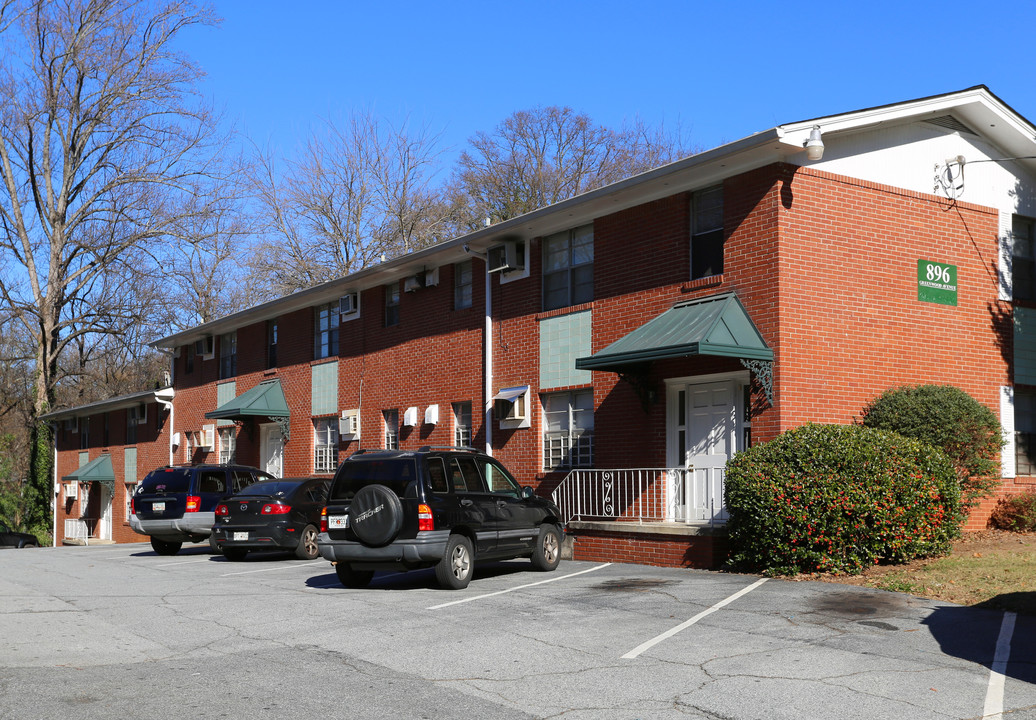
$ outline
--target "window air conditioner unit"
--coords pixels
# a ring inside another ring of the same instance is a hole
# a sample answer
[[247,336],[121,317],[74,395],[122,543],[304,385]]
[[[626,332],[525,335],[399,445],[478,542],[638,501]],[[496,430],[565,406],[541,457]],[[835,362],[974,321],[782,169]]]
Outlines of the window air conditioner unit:
[[423,274],[425,287],[437,286],[439,283],[439,268],[438,267],[425,271]]
[[524,249],[524,242],[519,240],[508,240],[501,244],[489,248],[487,254],[487,272],[492,273],[500,272],[504,273],[524,269],[525,254]]
[[78,482],[70,482],[65,484],[65,492],[66,498],[71,499],[76,499],[78,496]]
[[212,359],[214,356],[214,337],[210,335],[196,341],[195,346],[195,353],[203,359]]
[[415,406],[411,406],[404,412],[403,421],[404,426],[412,427],[417,425],[417,409]]
[[140,425],[146,424],[147,420],[147,403],[141,403],[137,408],[131,408],[131,412],[135,414],[136,422]]
[[406,277],[404,281],[404,292],[413,292],[424,287],[425,283],[424,273],[422,272],[412,276]]
[[424,414],[424,424],[429,425],[434,425],[438,423],[439,419],[439,408],[438,404],[434,404],[427,407]]
[[202,431],[199,437],[199,446],[206,451],[211,451],[214,446],[215,438],[215,425],[213,424],[202,425]]
[[359,409],[343,411],[339,423],[339,435],[344,439],[358,439],[360,435],[360,420]]
[[78,432],[78,417],[72,417],[64,419],[64,430],[71,432]]
[[339,311],[340,315],[352,315],[358,312],[358,305],[356,293],[349,293],[339,298]]

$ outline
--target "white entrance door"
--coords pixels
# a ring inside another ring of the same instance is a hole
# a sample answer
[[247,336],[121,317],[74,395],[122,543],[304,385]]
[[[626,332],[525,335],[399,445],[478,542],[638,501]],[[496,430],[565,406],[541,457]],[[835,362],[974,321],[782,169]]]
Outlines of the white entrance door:
[[100,490],[100,521],[99,538],[103,540],[112,540],[112,495],[103,483],[97,483]]
[[279,478],[283,473],[283,455],[284,443],[280,428],[276,423],[262,425],[260,429],[260,443],[261,465],[262,469]]
[[670,426],[669,441],[669,467],[686,469],[681,473],[671,473],[669,495],[669,515],[671,520],[688,522],[709,520],[724,521],[727,517],[724,496],[725,465],[736,450],[736,422],[739,406],[737,390],[738,385],[733,379],[714,382],[678,384],[670,386],[668,394]]

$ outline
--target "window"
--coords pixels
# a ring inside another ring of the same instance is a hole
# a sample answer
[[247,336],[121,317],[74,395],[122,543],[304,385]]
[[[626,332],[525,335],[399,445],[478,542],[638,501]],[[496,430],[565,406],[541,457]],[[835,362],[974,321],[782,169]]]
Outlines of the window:
[[594,422],[592,389],[551,394],[543,396],[545,428],[544,441],[544,469],[552,469],[571,467],[591,467],[593,463],[593,434]]
[[237,342],[236,335],[236,331],[220,336],[220,379],[224,379],[231,378],[236,376],[236,348]]
[[236,454],[236,429],[231,427],[224,427],[219,430],[219,464],[231,464],[235,462]]
[[320,359],[338,355],[339,349],[339,311],[337,301],[319,306],[314,311],[314,359]]
[[1036,300],[1036,231],[1036,220],[1016,215],[1013,219],[1012,226],[1012,277],[1013,299],[1031,301]]
[[193,343],[190,343],[185,346],[183,351],[184,357],[184,370],[185,374],[190,374],[194,372],[195,347]]
[[319,473],[333,473],[337,467],[338,461],[338,427],[337,418],[321,418],[313,420],[315,433],[314,446],[314,472]]
[[84,417],[80,423],[80,449],[87,449],[90,447],[89,440],[89,417]]
[[460,447],[470,447],[472,440],[472,410],[470,402],[453,403],[454,427],[454,445]]
[[267,322],[267,369],[277,368],[278,321],[276,319]]
[[127,409],[126,414],[127,419],[126,428],[126,439],[125,441],[128,446],[137,442],[137,429],[139,422],[139,408],[135,406]]
[[548,310],[591,301],[593,297],[593,225],[586,225],[545,237],[543,241],[543,299],[544,309]]
[[384,323],[386,327],[397,325],[399,322],[400,291],[398,282],[385,286],[384,290],[385,294],[385,315]]
[[383,410],[383,416],[385,428],[384,431],[384,445],[385,449],[399,449],[399,418],[397,409]]
[[471,259],[454,265],[454,310],[470,308],[472,306],[473,272],[473,267]]
[[1036,389],[1023,389],[1016,386],[1014,401],[1016,474],[1020,476],[1031,476],[1036,475]]
[[723,251],[724,241],[723,218],[723,193],[720,185],[693,193],[691,201],[692,206],[691,219],[691,280],[723,274]]
[[109,447],[110,443],[110,414],[106,412],[103,416],[103,431],[102,438],[103,440],[102,447]]

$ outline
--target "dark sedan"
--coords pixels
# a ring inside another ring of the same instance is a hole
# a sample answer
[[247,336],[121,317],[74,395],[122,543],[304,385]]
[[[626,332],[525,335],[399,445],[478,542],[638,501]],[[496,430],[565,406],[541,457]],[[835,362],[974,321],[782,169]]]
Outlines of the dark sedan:
[[27,533],[13,531],[6,523],[0,521],[0,547],[12,547],[19,548],[38,547],[38,541],[35,536]]
[[243,560],[249,551],[282,549],[293,551],[298,559],[313,560],[319,555],[316,542],[322,509],[326,499],[329,480],[325,478],[303,478],[297,479],[266,480],[254,483],[216,505],[213,539],[227,559],[233,561]]

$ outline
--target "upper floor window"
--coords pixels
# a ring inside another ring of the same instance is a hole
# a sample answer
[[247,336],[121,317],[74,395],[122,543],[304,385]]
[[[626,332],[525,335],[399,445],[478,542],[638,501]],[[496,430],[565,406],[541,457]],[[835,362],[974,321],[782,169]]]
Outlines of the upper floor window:
[[224,379],[231,378],[236,376],[236,346],[237,344],[236,331],[220,336],[220,379]]
[[126,424],[126,433],[125,444],[130,445],[137,443],[137,428],[140,421],[138,408],[135,406],[127,409],[126,414],[127,421]]
[[593,463],[593,432],[594,426],[593,393],[591,389],[549,394],[542,397],[544,410],[545,427],[544,442],[544,468],[549,470],[566,467],[591,467]]
[[1036,219],[1015,215],[1012,222],[1012,276],[1013,300],[1036,300],[1036,246]]
[[277,363],[278,326],[278,321],[275,319],[267,322],[267,368],[277,368]]
[[338,301],[319,306],[314,309],[314,359],[320,359],[338,355],[339,349],[339,312]]
[[724,260],[723,197],[722,186],[716,186],[693,193],[691,201],[691,280],[723,274],[724,269]]
[[469,402],[462,402],[452,404],[454,419],[454,445],[460,447],[470,447],[472,440],[472,404]]
[[192,374],[194,370],[195,352],[195,347],[194,343],[188,343],[184,348],[183,352],[184,356],[184,374]]
[[399,448],[399,421],[397,408],[388,410],[383,410],[384,428],[384,445],[385,449],[395,450]]
[[396,282],[389,285],[385,286],[385,308],[384,323],[386,327],[397,325],[400,320],[400,292],[399,283]]
[[593,264],[594,254],[592,225],[587,225],[547,236],[543,240],[543,305],[545,310],[549,310],[586,302],[593,300]]
[[338,451],[338,423],[336,418],[319,418],[313,420],[314,426],[314,473],[333,473],[337,467]]
[[90,447],[89,434],[89,429],[90,419],[87,417],[83,417],[79,423],[80,445],[80,449],[87,449]]
[[454,309],[456,310],[468,308],[472,306],[473,270],[472,260],[467,260],[454,265]]

